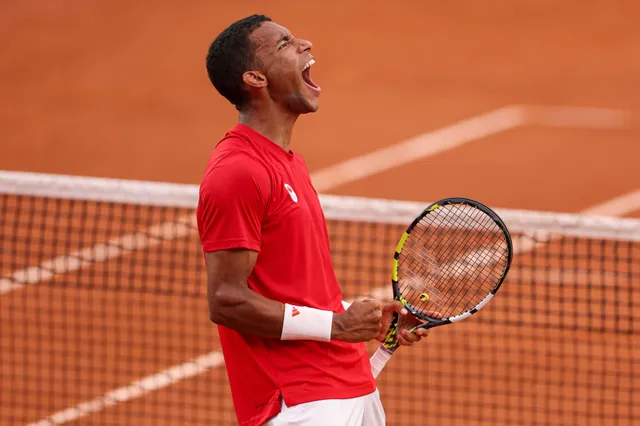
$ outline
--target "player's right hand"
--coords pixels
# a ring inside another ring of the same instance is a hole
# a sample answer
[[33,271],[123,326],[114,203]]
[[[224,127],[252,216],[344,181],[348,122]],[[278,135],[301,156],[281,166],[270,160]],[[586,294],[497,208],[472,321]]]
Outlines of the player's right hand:
[[383,305],[380,301],[368,299],[353,302],[345,312],[341,313],[337,313],[333,315],[332,331],[332,339],[355,343],[358,342],[365,342],[376,338],[380,333],[382,325]]

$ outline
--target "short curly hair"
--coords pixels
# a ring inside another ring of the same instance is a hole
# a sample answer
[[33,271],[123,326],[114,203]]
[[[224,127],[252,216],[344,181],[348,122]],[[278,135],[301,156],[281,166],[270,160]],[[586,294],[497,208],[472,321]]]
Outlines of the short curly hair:
[[210,46],[206,59],[206,66],[209,78],[216,90],[239,110],[249,101],[244,86],[242,77],[245,72],[255,65],[255,48],[250,38],[251,33],[263,23],[272,20],[264,15],[255,14],[237,21],[230,25],[217,36]]

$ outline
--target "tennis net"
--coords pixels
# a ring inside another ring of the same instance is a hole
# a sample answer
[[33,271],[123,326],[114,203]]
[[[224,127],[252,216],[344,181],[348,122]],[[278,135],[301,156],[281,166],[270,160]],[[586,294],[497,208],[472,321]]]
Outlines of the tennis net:
[[[0,424],[17,425],[89,424],[94,425],[149,425],[154,424],[233,425],[235,418],[216,330],[207,317],[204,265],[195,224],[196,186],[9,172],[0,172]],[[481,313],[455,325],[434,329],[426,340],[410,348],[400,348],[378,379],[389,425],[433,423],[451,425],[630,425],[640,423],[640,343],[638,321],[640,314],[640,220],[507,210],[497,210],[511,231],[516,252],[510,274],[497,296]],[[390,260],[401,233],[427,203],[321,196],[329,227],[335,270],[347,300],[369,295],[390,297]]]

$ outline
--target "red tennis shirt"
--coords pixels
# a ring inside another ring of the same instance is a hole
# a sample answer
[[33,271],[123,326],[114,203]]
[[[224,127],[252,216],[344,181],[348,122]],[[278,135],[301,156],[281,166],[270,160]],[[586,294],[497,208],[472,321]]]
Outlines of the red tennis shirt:
[[[272,300],[343,313],[342,294],[332,267],[329,240],[324,215],[304,161],[298,154],[283,149],[247,126],[237,124],[218,144],[211,155],[201,184],[197,215],[198,228],[204,252],[235,248],[245,248],[259,252],[254,269],[248,280],[249,288]],[[218,326],[220,338],[237,418],[240,425],[260,425],[280,411],[280,397],[290,406],[315,400],[353,398],[373,392],[376,385],[371,373],[369,358],[364,343],[356,344],[337,341],[321,342],[306,340],[283,341],[242,334],[230,328]]]

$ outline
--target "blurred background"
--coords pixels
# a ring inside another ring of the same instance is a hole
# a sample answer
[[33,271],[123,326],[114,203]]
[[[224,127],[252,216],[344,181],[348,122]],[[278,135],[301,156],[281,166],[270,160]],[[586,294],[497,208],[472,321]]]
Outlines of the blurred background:
[[[634,239],[640,228],[640,27],[640,2],[629,0],[348,1],[279,2],[37,0],[0,2],[0,35],[5,41],[0,68],[0,170],[180,184],[175,191],[194,194],[214,145],[237,120],[236,110],[213,89],[205,70],[205,54],[214,37],[234,20],[262,12],[313,44],[313,80],[323,88],[319,112],[299,118],[292,147],[304,157],[321,194],[412,201],[421,204],[448,196],[467,196],[499,209],[570,213],[577,235],[519,257],[506,301],[456,331],[436,332],[424,348],[407,356],[405,365],[428,366],[435,355],[442,363],[453,347],[465,354],[433,376],[392,382],[390,373],[380,378],[390,424],[422,424],[433,419],[444,425],[628,425],[640,423],[637,327],[630,324],[640,311],[640,243]],[[0,297],[0,424],[231,424],[235,422],[222,361],[214,356],[196,358],[220,348],[205,312],[198,238],[179,227],[192,227],[187,205],[169,200],[167,187],[141,183],[132,194],[161,194],[163,210],[118,201],[119,187],[100,181],[68,181],[83,195],[66,199],[34,193],[60,181],[6,174],[2,185]],[[337,272],[350,298],[371,290],[371,282],[387,283],[388,255],[401,231],[396,225],[330,221]],[[100,260],[95,241],[130,252]],[[541,229],[535,225],[514,225],[517,233],[539,242]],[[527,312],[562,318],[554,327],[525,318]],[[144,395],[131,392],[130,383],[150,377]],[[106,201],[94,202],[91,193],[112,191]],[[176,235],[149,226],[171,222]],[[548,310],[537,312],[533,300],[542,295]],[[587,216],[623,218],[585,224]],[[69,267],[70,259],[88,261],[92,267]],[[136,233],[139,252],[122,237]],[[355,228],[365,243],[349,244]],[[570,331],[564,328],[562,315],[574,318]],[[525,374],[515,382],[500,371]],[[191,359],[193,367],[169,370]],[[596,313],[607,326],[591,324]],[[404,363],[389,366],[400,375]],[[538,297],[532,287],[545,285]],[[488,348],[479,340],[494,339]],[[434,388],[441,398],[432,403]],[[506,319],[512,329],[499,328]]]
[[[218,139],[237,120],[235,110],[215,92],[206,75],[204,60],[210,41],[231,22],[252,13],[262,12],[314,44],[313,78],[323,89],[319,112],[299,119],[294,146],[305,158],[312,173],[348,159],[507,105],[562,106],[601,108],[636,112],[640,104],[640,32],[634,28],[640,6],[635,1],[508,0],[435,2],[409,1],[393,6],[387,1],[306,3],[287,1],[271,3],[247,1],[233,5],[215,1],[171,2],[63,1],[3,1],[0,30],[8,42],[0,70],[2,78],[0,167],[8,169],[198,184],[209,154]],[[553,128],[532,125],[514,129],[426,160],[421,159],[367,179],[331,188],[332,193],[425,200],[462,192],[495,206],[574,212],[639,187],[640,177],[634,169],[640,154],[636,132],[629,128],[588,129],[565,126]],[[406,178],[404,189],[392,183]],[[452,163],[459,172],[447,171]]]

